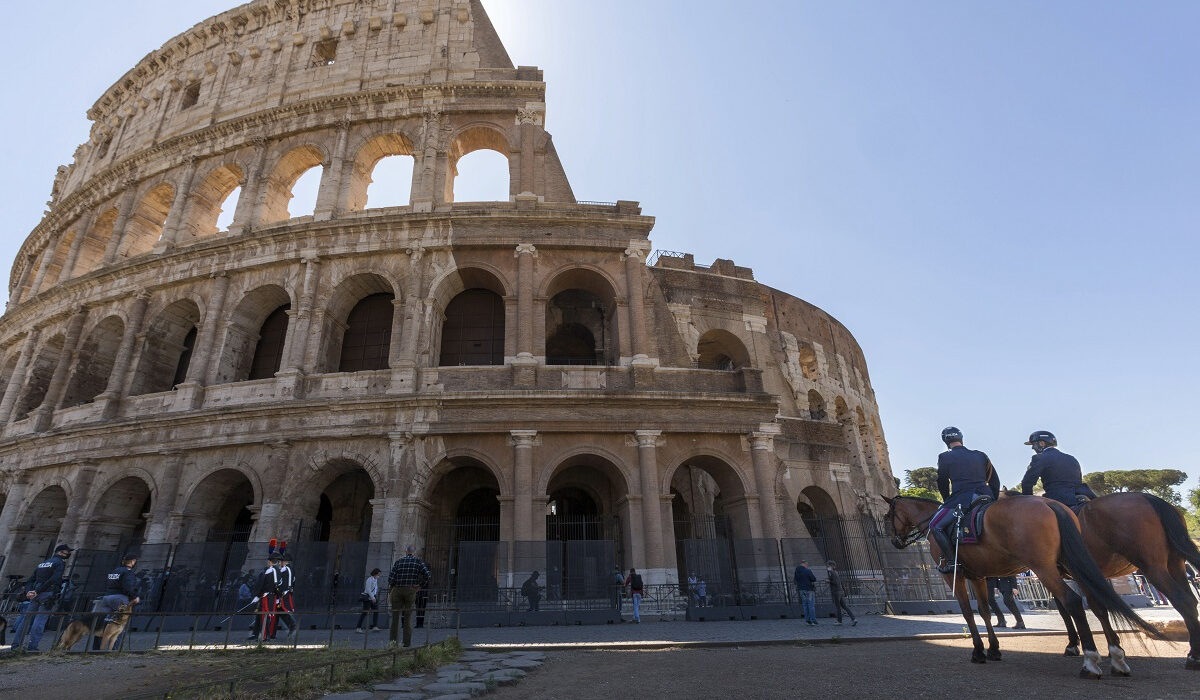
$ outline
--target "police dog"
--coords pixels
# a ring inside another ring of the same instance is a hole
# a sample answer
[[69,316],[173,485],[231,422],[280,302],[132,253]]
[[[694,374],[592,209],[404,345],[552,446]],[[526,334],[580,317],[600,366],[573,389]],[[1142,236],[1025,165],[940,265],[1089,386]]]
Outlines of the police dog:
[[[106,651],[111,650],[116,640],[124,630],[131,615],[133,604],[127,603],[119,606],[117,610],[112,613],[95,612],[85,613],[70,623],[54,647],[55,651],[68,651],[82,639],[88,636],[91,631],[95,630],[95,636],[100,639],[100,649]],[[109,615],[113,621],[105,624],[103,619]]]

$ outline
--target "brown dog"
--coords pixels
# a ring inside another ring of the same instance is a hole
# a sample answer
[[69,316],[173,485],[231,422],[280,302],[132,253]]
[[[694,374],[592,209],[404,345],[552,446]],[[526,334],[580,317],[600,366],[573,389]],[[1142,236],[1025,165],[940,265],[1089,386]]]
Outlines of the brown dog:
[[113,621],[105,624],[103,620],[107,614],[98,612],[86,613],[70,623],[54,647],[55,651],[65,651],[70,649],[94,629],[96,633],[95,636],[100,638],[100,648],[105,651],[111,650],[116,640],[124,630],[130,617],[133,605],[127,603],[118,607],[117,611],[111,614]]

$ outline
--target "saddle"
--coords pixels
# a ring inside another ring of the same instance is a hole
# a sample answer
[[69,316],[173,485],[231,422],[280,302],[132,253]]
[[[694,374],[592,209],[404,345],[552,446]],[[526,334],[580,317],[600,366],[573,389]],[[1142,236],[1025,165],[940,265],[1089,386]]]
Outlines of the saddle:
[[959,526],[958,536],[960,545],[976,544],[981,536],[983,529],[984,515],[987,509],[997,502],[987,496],[977,499],[970,505]]

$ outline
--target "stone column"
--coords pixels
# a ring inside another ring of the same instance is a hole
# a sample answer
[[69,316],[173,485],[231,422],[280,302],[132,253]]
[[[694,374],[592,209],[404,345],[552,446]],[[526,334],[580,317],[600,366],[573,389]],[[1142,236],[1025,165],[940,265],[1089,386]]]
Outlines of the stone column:
[[227,272],[213,274],[213,291],[206,311],[206,315],[198,332],[196,342],[184,382],[177,386],[176,410],[198,408],[203,399],[203,388],[208,380],[209,371],[218,338],[217,330],[223,321],[223,308],[230,282]]
[[515,190],[520,193],[535,194],[537,189],[536,168],[536,142],[542,131],[540,127],[544,117],[542,104],[531,105],[526,108],[518,110],[517,121],[520,125],[521,143],[520,166],[520,177]]
[[78,547],[73,541],[77,533],[80,518],[89,501],[91,487],[97,472],[97,463],[84,461],[75,463],[76,475],[71,488],[71,495],[67,510],[60,527],[59,538],[69,545]]
[[256,536],[259,541],[275,538],[289,539],[279,530],[294,524],[281,522],[282,516],[287,495],[284,490],[291,459],[291,443],[283,440],[267,443],[270,449],[263,481],[263,492],[258,515],[255,525]]
[[118,215],[113,225],[103,258],[103,265],[108,265],[114,262],[118,254],[121,241],[135,202],[136,190],[135,192],[136,182],[127,182],[123,184],[125,192],[118,207]]
[[[18,512],[25,505],[27,492],[29,487],[29,477],[28,472],[20,472],[10,486],[4,506],[0,513],[0,533],[5,533],[4,542],[0,547],[0,556],[4,557],[5,562],[11,561],[11,547],[16,538],[10,536],[15,525]],[[0,575],[5,575],[10,567],[0,567]],[[29,572],[21,572],[23,577]]]
[[638,447],[642,502],[643,537],[645,544],[645,558],[639,568],[644,568],[654,584],[665,582],[665,564],[663,550],[664,545],[661,521],[661,490],[657,465],[657,443],[661,435],[660,430],[637,430],[634,434]]
[[183,453],[176,450],[159,451],[160,465],[157,495],[152,505],[150,518],[146,530],[146,544],[156,544],[172,541],[168,539],[172,513],[176,510],[176,503],[184,459]]
[[34,431],[41,432],[48,428],[54,411],[63,399],[69,374],[77,355],[77,348],[84,321],[87,317],[87,310],[79,309],[68,321],[63,348],[48,386],[43,402],[34,412]]
[[339,124],[337,141],[332,155],[323,172],[314,211],[314,221],[325,221],[334,218],[342,206],[339,197],[341,190],[350,123],[349,118],[343,118]]
[[753,465],[759,497],[758,501],[763,522],[762,536],[771,539],[778,539],[780,535],[780,521],[775,486],[776,460],[774,452],[773,438],[782,431],[777,424],[765,423],[759,425],[759,431],[752,432],[749,437]]
[[49,265],[53,258],[54,253],[57,246],[57,241],[62,237],[56,237],[48,243],[46,248],[43,252],[39,263],[38,270],[29,289],[29,297],[31,298],[35,296],[40,292],[40,288],[45,278]]
[[644,299],[645,293],[645,257],[650,247],[649,241],[641,239],[632,239],[623,256],[626,268],[629,340],[635,386],[647,386],[653,384],[653,371],[658,362],[650,357],[650,343],[647,332],[646,312]]
[[518,258],[517,303],[516,325],[517,331],[516,355],[512,362],[514,375],[514,385],[533,387],[536,383],[536,371],[537,361],[534,356],[534,308],[535,284],[534,260],[539,254],[533,243],[523,243],[516,246],[514,256]]
[[537,430],[512,430],[510,434],[510,443],[514,449],[514,468],[513,537],[515,541],[528,541],[532,539],[533,529],[533,500],[532,496],[533,480],[532,466],[533,460],[533,448],[537,441]]
[[191,188],[196,170],[197,159],[193,157],[188,157],[183,175],[179,183],[159,241],[155,245],[153,250],[156,254],[165,252],[174,247],[185,221],[185,214],[191,200]]
[[96,397],[96,402],[100,407],[102,418],[109,419],[116,415],[121,400],[124,396],[124,387],[134,355],[133,351],[142,327],[150,296],[149,291],[142,291],[136,296],[130,309],[128,321],[114,360],[113,368],[104,392]]
[[[305,268],[300,299],[295,313],[289,323],[287,344],[289,351],[284,363],[287,368],[299,370],[311,370],[312,366],[306,363],[309,345],[320,341],[312,335],[319,337],[320,333],[310,335],[314,300],[319,280],[320,260],[316,255],[306,255],[299,260]],[[311,354],[315,356],[316,351],[314,349]]]
[[260,192],[264,178],[262,177],[267,154],[267,139],[259,137],[250,141],[256,150],[254,162],[241,185],[242,189],[229,231],[229,235],[238,235],[250,231],[258,221],[257,216],[259,209]]
[[71,278],[73,270],[77,261],[83,242],[87,235],[95,218],[94,212],[91,212],[80,218],[76,235],[72,242],[66,259],[59,277],[60,281],[65,281]]
[[18,280],[12,291],[12,297],[9,304],[19,303],[24,300],[23,289],[34,267],[34,258],[31,254],[26,257],[26,263]]
[[37,328],[30,330],[23,345],[16,367],[7,385],[3,398],[0,402],[0,424],[7,424],[10,418],[17,399],[24,385],[25,379],[40,332]]

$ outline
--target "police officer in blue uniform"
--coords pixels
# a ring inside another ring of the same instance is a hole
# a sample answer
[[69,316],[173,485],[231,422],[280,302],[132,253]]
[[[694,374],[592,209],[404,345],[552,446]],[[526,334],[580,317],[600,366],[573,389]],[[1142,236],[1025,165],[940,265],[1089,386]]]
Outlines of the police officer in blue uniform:
[[981,451],[968,449],[963,444],[963,433],[955,427],[947,427],[942,432],[942,439],[949,449],[938,456],[937,485],[943,500],[943,506],[930,521],[930,532],[942,553],[942,561],[937,569],[944,574],[953,573],[955,564],[951,561],[954,551],[950,530],[956,521],[952,514],[958,506],[965,512],[974,501],[982,497],[998,498],[1000,485],[998,476],[988,456]]
[[26,633],[29,634],[28,651],[36,652],[44,631],[49,611],[53,609],[57,597],[60,591],[65,570],[65,563],[74,549],[64,544],[59,544],[51,557],[37,566],[27,583],[26,602],[22,604],[22,614],[18,620],[11,649],[16,651],[21,649]]
[[1035,453],[1022,481],[1022,494],[1031,495],[1035,484],[1041,479],[1046,497],[1070,506],[1095,498],[1097,496],[1083,480],[1081,466],[1076,458],[1058,450],[1056,437],[1050,431],[1035,431],[1024,444],[1032,447]]
[[[93,612],[107,613],[102,623],[107,624],[113,621],[112,614],[116,612],[121,605],[140,603],[138,580],[133,571],[137,558],[136,554],[128,553],[122,557],[122,564],[107,575],[105,595],[99,599],[94,607]],[[100,640],[99,636],[93,636],[93,649],[100,650]]]

